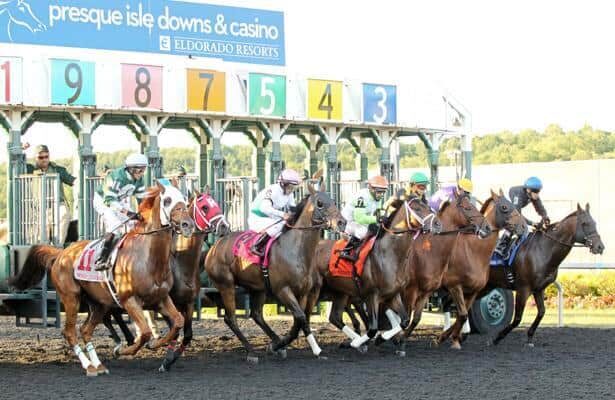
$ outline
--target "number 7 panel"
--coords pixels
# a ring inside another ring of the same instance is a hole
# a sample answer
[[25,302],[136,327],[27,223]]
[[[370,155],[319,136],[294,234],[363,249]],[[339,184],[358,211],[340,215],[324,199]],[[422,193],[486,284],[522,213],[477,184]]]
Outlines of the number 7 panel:
[[226,91],[225,72],[201,69],[187,69],[187,103],[189,111],[201,111],[222,112],[226,112]]
[[122,64],[122,108],[139,108],[162,109],[162,83],[163,75],[161,66],[144,65],[134,64]]

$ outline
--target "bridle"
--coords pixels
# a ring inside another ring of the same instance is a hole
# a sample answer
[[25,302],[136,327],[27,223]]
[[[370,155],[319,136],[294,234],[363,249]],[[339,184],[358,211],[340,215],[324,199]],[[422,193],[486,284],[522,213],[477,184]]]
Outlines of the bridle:
[[322,195],[322,192],[318,192],[313,195],[314,199],[309,200],[315,205],[314,210],[311,217],[311,225],[307,226],[299,226],[291,224],[286,220],[285,224],[289,229],[308,230],[331,229],[331,221],[329,217],[329,213],[327,212],[328,204],[332,203],[331,199],[326,198],[326,202],[321,200],[323,205],[320,207],[318,207],[318,197]]
[[[600,236],[595,228],[591,233],[586,233],[583,228],[584,224],[590,222],[590,218],[588,214],[585,213],[581,215],[577,215],[577,220],[575,228],[575,234],[572,243],[567,243],[552,236],[548,234],[547,230],[542,231],[543,235],[553,241],[562,245],[570,248],[577,247],[586,247],[591,249],[593,246],[593,241]],[[579,234],[579,224],[581,224],[582,231],[583,235],[582,238]],[[559,224],[555,224],[553,228],[554,231],[557,230]]]
[[[440,235],[460,233],[465,234],[472,234],[479,235],[483,225],[486,223],[486,219],[480,213],[476,216],[472,216],[468,214],[468,210],[462,205],[463,199],[466,198],[469,200],[469,196],[466,194],[456,196],[456,201],[455,206],[460,209],[469,224],[464,226],[460,228],[447,231],[439,232]],[[472,220],[480,215],[483,219],[483,223],[479,225]]]
[[[198,206],[198,198],[195,198],[192,205],[192,218],[195,222],[195,226],[205,234],[214,232],[214,234],[218,235],[222,226],[229,228],[231,227],[226,220],[223,213],[221,213],[209,219],[208,220],[207,215],[203,209]],[[203,231],[200,227],[195,221],[203,220],[206,225],[205,229]]]

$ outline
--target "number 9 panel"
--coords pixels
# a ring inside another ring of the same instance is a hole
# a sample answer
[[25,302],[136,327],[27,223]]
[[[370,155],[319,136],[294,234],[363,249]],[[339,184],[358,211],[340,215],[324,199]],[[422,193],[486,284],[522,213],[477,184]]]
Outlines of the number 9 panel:
[[139,108],[162,109],[162,67],[158,66],[131,64],[122,64],[122,108]]
[[397,123],[396,112],[396,86],[363,83],[363,120],[365,123],[386,124],[394,125]]
[[56,104],[80,106],[95,106],[95,63],[72,60],[56,59],[51,60],[51,103]]

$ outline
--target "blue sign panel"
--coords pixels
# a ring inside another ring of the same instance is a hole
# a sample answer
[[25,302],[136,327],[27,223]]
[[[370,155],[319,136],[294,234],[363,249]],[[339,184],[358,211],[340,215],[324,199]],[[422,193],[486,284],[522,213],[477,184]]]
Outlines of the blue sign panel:
[[95,63],[70,60],[56,59],[51,59],[51,104],[57,104],[83,106],[95,106]]
[[397,105],[396,98],[396,86],[388,85],[371,84],[363,83],[363,121],[367,123],[386,124],[394,125],[397,123],[396,110]]
[[227,61],[273,65],[285,65],[284,16],[282,12],[165,0],[110,0],[102,1],[80,0],[57,0],[52,2],[40,0],[1,0],[0,5],[0,42],[113,50],[147,52],[200,57],[216,57]]

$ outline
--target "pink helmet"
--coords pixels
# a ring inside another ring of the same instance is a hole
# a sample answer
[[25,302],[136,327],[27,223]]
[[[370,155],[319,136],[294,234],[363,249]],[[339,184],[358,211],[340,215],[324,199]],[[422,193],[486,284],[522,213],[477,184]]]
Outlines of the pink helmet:
[[298,185],[301,181],[301,179],[299,175],[295,170],[291,169],[284,169],[280,174],[278,181],[283,184],[287,184]]

